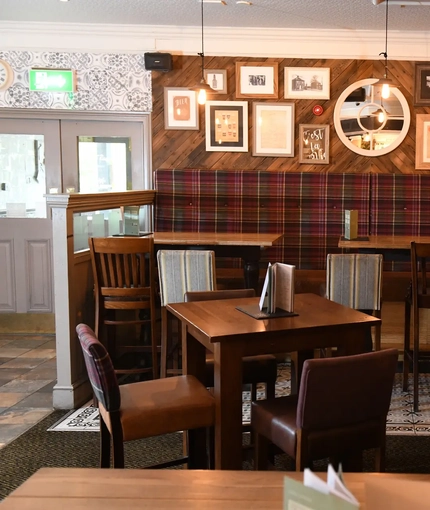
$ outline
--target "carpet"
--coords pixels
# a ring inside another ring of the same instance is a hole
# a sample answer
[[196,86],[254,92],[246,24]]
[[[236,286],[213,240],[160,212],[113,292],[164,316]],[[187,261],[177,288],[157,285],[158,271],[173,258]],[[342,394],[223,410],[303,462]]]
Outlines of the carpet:
[[[64,411],[55,411],[28,431],[0,450],[0,499],[5,497],[41,467],[98,467],[99,457],[99,434],[72,434],[68,432],[49,433],[47,429],[64,416]],[[387,437],[386,471],[396,473],[430,473],[430,442],[427,437],[394,435]],[[142,468],[153,463],[167,461],[182,455],[182,434],[176,433],[125,443],[125,463],[127,468]],[[275,465],[278,470],[294,470],[294,461],[283,453],[275,457]],[[373,471],[373,453],[369,451],[364,454],[364,471]],[[327,471],[327,461],[317,461],[313,466],[316,471]],[[252,463],[244,460],[243,469],[252,469]]]
[[[402,374],[397,373],[395,379],[390,409],[387,418],[387,435],[419,435],[426,436],[430,435],[430,374],[420,374],[420,409],[418,413],[413,411],[412,379],[410,380],[409,391],[403,393],[402,384]],[[97,409],[89,404],[79,409],[72,411],[49,429],[53,431],[88,431],[99,432],[99,418]],[[276,396],[282,396],[290,394],[290,364],[279,364],[276,387]],[[243,423],[250,423],[250,391],[243,391]],[[265,398],[264,385],[258,386],[257,398]]]

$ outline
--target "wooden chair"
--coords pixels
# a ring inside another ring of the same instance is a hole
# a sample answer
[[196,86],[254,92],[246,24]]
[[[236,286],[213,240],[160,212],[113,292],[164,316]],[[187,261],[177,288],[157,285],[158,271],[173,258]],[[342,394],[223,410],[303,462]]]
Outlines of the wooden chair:
[[181,343],[181,331],[178,327],[178,341],[169,348],[168,338],[172,339],[171,318],[166,309],[166,304],[184,302],[184,294],[189,291],[209,291],[216,290],[215,263],[215,255],[213,251],[203,250],[158,250],[157,255],[161,309],[161,377],[165,377],[169,374],[177,374],[182,372],[177,365],[170,369],[167,368],[169,353],[177,353]]
[[124,468],[124,442],[180,431],[189,431],[189,456],[151,467],[168,467],[188,462],[188,468],[204,468],[210,466],[206,454],[210,447],[205,448],[206,432],[214,425],[215,415],[214,397],[194,376],[183,376],[138,382],[119,386],[114,368],[109,355],[104,346],[99,342],[91,328],[84,324],[79,324],[76,329],[84,357],[90,382],[98,401],[100,416],[100,467],[107,468],[111,463],[111,442],[114,468]]
[[[327,259],[326,282],[326,297],[331,300],[348,307],[366,312],[375,316],[381,319],[382,299],[382,286],[383,256],[380,254],[328,254]],[[381,346],[381,326],[380,324],[375,327],[375,350],[380,350]],[[369,350],[372,350],[372,340],[369,336]]]
[[[430,288],[428,285],[427,265],[430,260],[430,244],[411,242],[411,273],[412,277],[410,287],[405,300],[405,318],[404,341],[403,382],[403,389],[407,392],[410,363],[412,361],[413,385],[413,405],[416,412],[419,410],[419,360],[429,358],[430,354],[420,351],[420,343],[419,339],[420,321],[419,322],[420,309],[430,309]],[[412,314],[413,334],[412,339],[412,349],[410,340],[411,318],[411,312]]]
[[251,424],[256,441],[254,464],[254,469],[266,469],[268,449],[270,441],[294,459],[296,463],[296,471],[300,471],[311,464],[312,460],[327,458],[339,462],[347,469],[358,470],[362,469],[361,461],[362,451],[366,449],[376,449],[375,471],[384,471],[386,427],[386,419],[390,404],[398,356],[397,348],[349,356],[305,360],[298,396],[290,396],[253,402],[251,409]]
[[[158,354],[159,348],[157,340],[155,300],[156,292],[156,279],[154,245],[152,237],[130,238],[110,238],[90,238],[89,243],[95,287],[95,334],[106,344],[117,374],[139,374],[151,372],[154,379],[158,377]],[[121,365],[121,356],[127,353],[133,353],[133,364],[129,366]],[[152,367],[142,358],[148,351],[151,355]]]
[[[275,396],[275,387],[277,376],[277,363],[275,355],[260,355],[258,356],[252,356],[244,357],[242,367],[243,377],[243,384],[247,384],[251,385],[251,400],[256,400],[257,396],[257,383],[265,383],[266,387],[266,398],[270,398]],[[197,291],[186,292],[184,298],[184,302],[205,301],[223,299],[227,299],[251,297],[255,297],[255,289],[233,289],[231,290]],[[206,360],[206,377],[205,382],[207,387],[214,387],[214,360],[209,353]]]

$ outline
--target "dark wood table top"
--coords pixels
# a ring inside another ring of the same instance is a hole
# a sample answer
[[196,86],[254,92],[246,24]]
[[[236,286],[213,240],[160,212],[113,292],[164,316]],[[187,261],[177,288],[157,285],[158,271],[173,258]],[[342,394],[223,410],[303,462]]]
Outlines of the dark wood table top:
[[283,333],[287,330],[297,333],[301,331],[332,329],[338,327],[355,325],[359,327],[367,324],[375,325],[381,321],[380,319],[346,307],[315,294],[295,294],[295,304],[294,311],[299,315],[291,317],[274,318],[258,320],[236,309],[237,306],[253,304],[258,304],[260,298],[248,298],[168,304],[167,308],[171,313],[184,322],[195,332],[209,343],[239,340],[244,337],[248,339],[268,334]]
[[[229,509],[246,510],[250,508],[257,510],[279,510],[283,508],[283,485],[285,476],[302,482],[303,472],[249,471],[222,471],[127,469],[41,468],[1,503],[2,510],[58,510],[72,510],[86,508],[93,510],[111,510],[120,508],[162,510],[194,510],[201,509],[222,510]],[[386,481],[403,482],[430,482],[429,474],[352,473],[344,473],[346,487],[353,493],[360,503],[360,510],[366,510],[365,482],[382,483]],[[315,473],[325,481],[326,473]]]

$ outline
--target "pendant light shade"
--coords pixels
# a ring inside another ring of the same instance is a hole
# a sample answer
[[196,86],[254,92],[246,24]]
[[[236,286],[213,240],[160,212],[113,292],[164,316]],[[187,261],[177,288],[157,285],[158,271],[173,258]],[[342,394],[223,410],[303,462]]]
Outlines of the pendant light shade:
[[385,51],[378,54],[383,56],[385,60],[384,65],[384,77],[378,81],[378,85],[382,85],[381,97],[385,99],[389,98],[390,94],[390,88],[398,88],[388,76],[388,55],[387,51],[388,41],[388,8],[389,0],[385,0],[386,6],[386,12],[385,35]]
[[199,104],[204,105],[206,102],[207,94],[214,90],[206,83],[204,76],[204,0],[200,0],[201,2],[201,50],[198,54],[201,58],[201,78],[199,84],[196,86],[190,89],[198,92],[197,100]]

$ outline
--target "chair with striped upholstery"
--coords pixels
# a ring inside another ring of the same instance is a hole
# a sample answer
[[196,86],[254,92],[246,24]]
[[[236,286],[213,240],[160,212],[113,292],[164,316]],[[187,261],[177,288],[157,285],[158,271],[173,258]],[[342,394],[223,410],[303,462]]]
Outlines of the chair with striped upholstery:
[[100,414],[100,467],[106,468],[111,466],[111,442],[113,447],[113,468],[124,468],[124,442],[180,431],[188,432],[189,455],[184,457],[151,467],[168,467],[188,462],[188,468],[204,468],[210,465],[207,453],[210,445],[208,431],[213,427],[215,418],[215,407],[214,398],[206,388],[193,376],[181,376],[137,382],[119,386],[115,370],[107,350],[96,337],[92,329],[84,324],[79,324],[76,329],[84,357],[88,375],[94,394],[98,402]]
[[[216,290],[215,263],[215,255],[213,251],[205,250],[161,250],[157,251],[157,260],[160,292],[161,310],[161,357],[160,376],[165,378],[167,374],[175,374],[180,373],[178,368],[167,369],[168,351],[169,351],[168,338],[172,338],[171,329],[171,317],[167,315],[166,304],[184,302],[185,293],[189,291],[209,291]],[[170,349],[177,350],[181,343],[181,331],[178,327],[178,343]]]
[[[328,254],[327,259],[326,282],[326,297],[331,300],[348,307],[366,312],[380,318],[382,305],[382,270],[383,258],[381,254]],[[381,326],[380,324],[375,327],[375,350],[380,350],[381,344]],[[371,350],[371,337],[369,340],[369,350]]]

